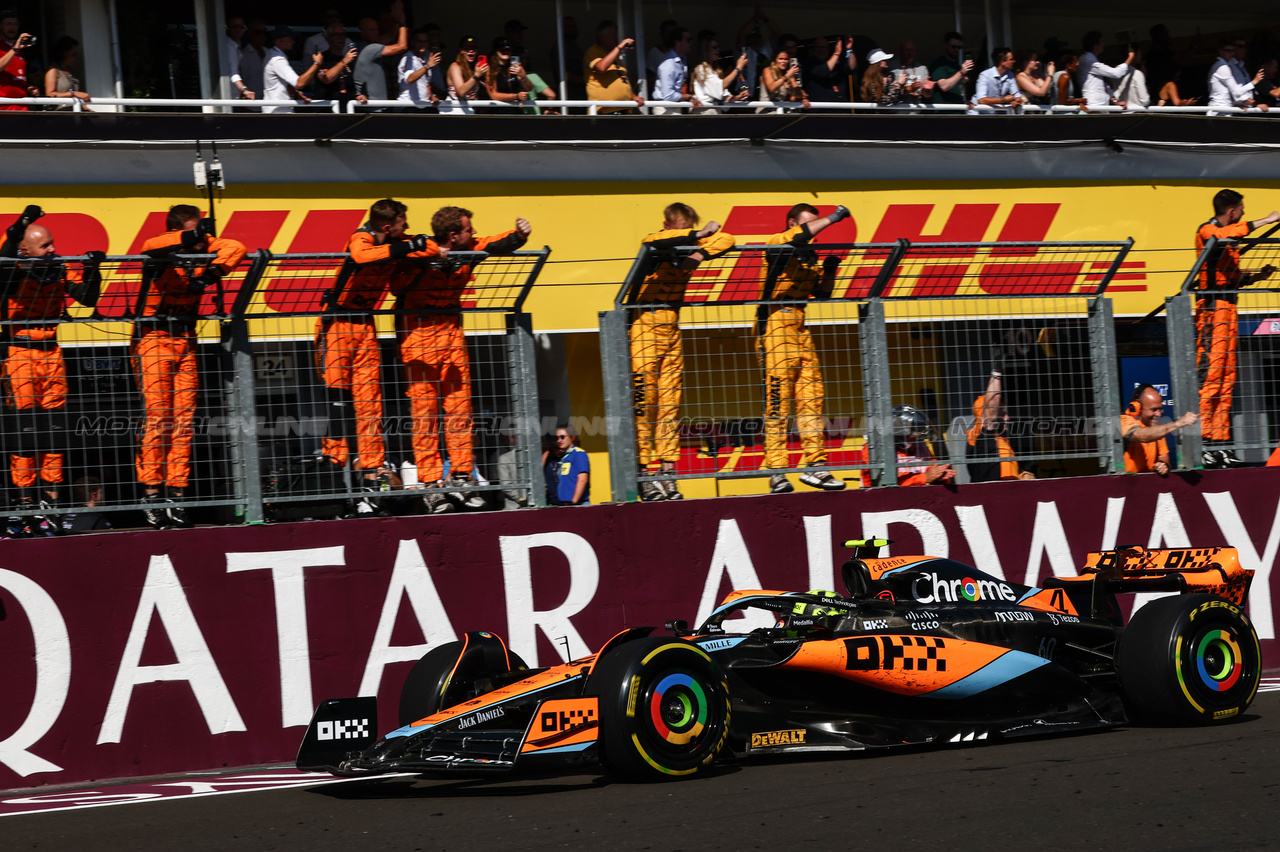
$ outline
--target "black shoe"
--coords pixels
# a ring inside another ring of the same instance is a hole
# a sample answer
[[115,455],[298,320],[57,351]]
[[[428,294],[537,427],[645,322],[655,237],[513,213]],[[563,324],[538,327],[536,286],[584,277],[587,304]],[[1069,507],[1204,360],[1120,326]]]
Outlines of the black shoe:
[[794,491],[794,487],[783,474],[774,474],[770,476],[769,484],[770,486],[770,493],[777,494],[786,493],[790,493]]
[[147,524],[156,529],[166,529],[172,524],[167,510],[169,501],[159,494],[144,495],[141,501],[144,505],[143,512],[144,518]]
[[673,479],[669,480],[658,480],[656,483],[665,495],[665,500],[680,500],[684,499],[684,495],[679,491],[676,480]]
[[444,482],[438,482],[428,487],[423,497],[425,511],[429,514],[442,514],[454,512],[457,508],[447,495],[439,489],[443,488]]

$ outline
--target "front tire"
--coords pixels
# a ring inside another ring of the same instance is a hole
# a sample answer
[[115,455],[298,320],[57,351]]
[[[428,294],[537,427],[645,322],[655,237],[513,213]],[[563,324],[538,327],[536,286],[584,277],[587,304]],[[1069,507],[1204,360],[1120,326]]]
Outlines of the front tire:
[[[462,655],[472,637],[469,633],[468,642],[458,641],[446,643],[430,650],[414,665],[406,679],[401,692],[398,716],[401,728],[474,697],[478,694],[476,680],[508,672],[506,666],[497,664],[497,655],[473,656],[470,665],[463,664]],[[514,652],[507,649],[506,654],[512,672],[528,669],[524,661]]]
[[1235,718],[1246,711],[1257,692],[1261,671],[1261,652],[1256,632],[1240,607],[1214,595],[1196,594],[1157,599],[1135,612],[1121,637],[1115,660],[1125,702],[1135,716],[1144,720],[1190,724],[1216,724]]
[[669,637],[654,637],[631,641],[609,652],[592,671],[587,691],[599,697],[601,762],[609,773],[621,779],[636,781],[668,780],[693,775],[708,768],[727,740],[731,715],[728,687],[720,668],[702,649],[686,641]]

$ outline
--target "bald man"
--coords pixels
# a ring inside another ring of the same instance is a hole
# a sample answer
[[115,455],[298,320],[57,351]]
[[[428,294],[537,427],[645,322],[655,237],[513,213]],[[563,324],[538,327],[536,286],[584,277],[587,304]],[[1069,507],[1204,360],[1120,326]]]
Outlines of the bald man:
[[6,404],[14,416],[16,435],[11,436],[10,476],[17,495],[15,508],[22,514],[16,533],[29,535],[56,534],[61,530],[61,517],[48,511],[58,507],[62,482],[67,430],[64,422],[67,397],[67,376],[62,354],[57,342],[57,328],[66,307],[67,295],[90,308],[97,304],[101,282],[99,265],[105,254],[99,251],[88,253],[81,272],[58,260],[52,234],[47,227],[35,223],[44,213],[32,204],[7,230],[0,257],[33,260],[0,268],[0,307],[7,350],[3,363]]
[[1161,423],[1164,402],[1162,394],[1150,384],[1142,384],[1135,389],[1128,407],[1121,417],[1121,432],[1124,438],[1126,472],[1133,473],[1154,472],[1163,477],[1170,472],[1170,455],[1166,440],[1167,436],[1196,423],[1200,418],[1195,413],[1187,412],[1179,419],[1166,423]]

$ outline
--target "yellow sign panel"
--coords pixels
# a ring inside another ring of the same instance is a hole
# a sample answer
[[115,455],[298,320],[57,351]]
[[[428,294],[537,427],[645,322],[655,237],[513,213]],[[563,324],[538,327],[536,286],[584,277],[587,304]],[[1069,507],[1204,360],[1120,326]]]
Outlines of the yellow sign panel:
[[[705,220],[718,220],[743,243],[756,243],[785,228],[786,210],[800,201],[827,208],[844,203],[854,215],[823,233],[820,242],[965,241],[1120,241],[1133,236],[1136,244],[1109,290],[1116,315],[1141,315],[1158,306],[1180,286],[1194,260],[1193,236],[1197,226],[1211,216],[1210,201],[1220,185],[1188,182],[1156,185],[1083,183],[1033,185],[959,181],[926,185],[901,182],[834,181],[820,186],[773,182],[745,183],[729,190],[722,183],[440,184],[296,184],[235,186],[216,206],[222,234],[273,252],[340,252],[374,199],[393,196],[409,205],[410,232],[429,232],[431,214],[442,205],[458,205],[474,211],[474,225],[481,235],[509,230],[519,215],[534,225],[530,247],[549,245],[553,253],[525,307],[532,312],[536,331],[595,330],[598,311],[609,309],[645,234],[661,229],[663,206],[677,200],[693,205]],[[0,225],[11,221],[26,203],[41,204],[61,255],[70,255],[97,248],[117,255],[136,251],[144,239],[164,230],[164,211],[173,203],[202,203],[191,186],[148,187],[145,195],[126,185],[0,189]],[[1274,182],[1233,187],[1245,193],[1249,213],[1259,217],[1280,204]],[[703,281],[702,297],[715,296],[723,282]],[[1082,292],[1088,275],[1096,282],[1099,271],[1091,267],[1081,272]]]

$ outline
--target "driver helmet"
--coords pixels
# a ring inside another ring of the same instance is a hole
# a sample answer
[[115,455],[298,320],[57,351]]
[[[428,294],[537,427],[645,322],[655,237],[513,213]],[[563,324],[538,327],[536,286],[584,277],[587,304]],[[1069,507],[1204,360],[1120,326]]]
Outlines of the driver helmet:
[[892,409],[894,442],[896,447],[905,447],[928,439],[931,429],[929,421],[921,411],[913,406],[904,404],[899,404]]

